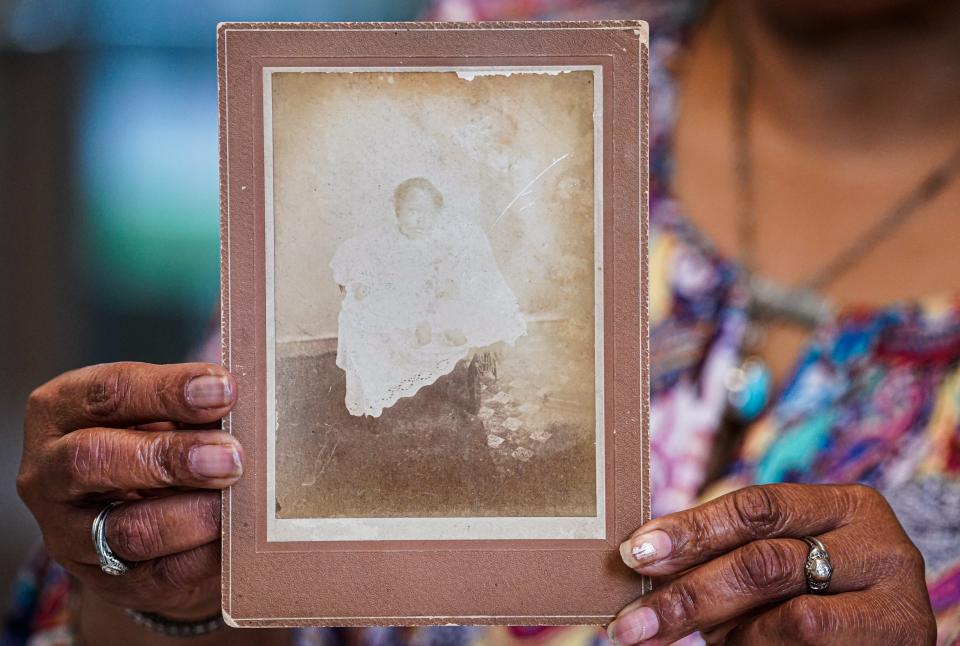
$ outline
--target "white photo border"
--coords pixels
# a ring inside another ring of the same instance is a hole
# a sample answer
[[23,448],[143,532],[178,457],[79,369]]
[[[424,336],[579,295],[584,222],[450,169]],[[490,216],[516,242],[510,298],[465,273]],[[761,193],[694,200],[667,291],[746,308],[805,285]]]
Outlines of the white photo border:
[[[556,65],[550,66],[486,65],[482,66],[324,67],[264,67],[262,73],[264,185],[266,352],[266,539],[268,543],[310,541],[455,540],[566,539],[606,539],[606,528],[604,343],[603,188],[603,70],[601,65]],[[504,516],[462,517],[319,518],[284,519],[276,517],[276,452],[277,414],[276,397],[275,252],[273,169],[272,78],[274,73],[349,73],[466,72],[495,75],[516,74],[554,74],[572,71],[591,71],[594,76],[594,184],[595,338],[595,482],[596,512],[595,516],[535,517]]]

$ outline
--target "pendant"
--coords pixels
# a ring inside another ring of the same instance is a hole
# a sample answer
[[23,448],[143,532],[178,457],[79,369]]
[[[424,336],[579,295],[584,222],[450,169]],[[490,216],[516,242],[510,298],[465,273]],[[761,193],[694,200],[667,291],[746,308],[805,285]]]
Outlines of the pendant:
[[769,321],[774,320],[783,321],[807,329],[812,329],[825,324],[833,318],[834,309],[832,303],[825,297],[810,288],[783,286],[778,282],[756,274],[749,274],[746,280],[750,301],[748,308],[752,319]]
[[745,359],[737,366],[730,369],[726,376],[725,383],[728,407],[738,420],[744,422],[752,422],[762,413],[769,403],[771,387],[771,374],[766,364],[760,357],[750,356]]

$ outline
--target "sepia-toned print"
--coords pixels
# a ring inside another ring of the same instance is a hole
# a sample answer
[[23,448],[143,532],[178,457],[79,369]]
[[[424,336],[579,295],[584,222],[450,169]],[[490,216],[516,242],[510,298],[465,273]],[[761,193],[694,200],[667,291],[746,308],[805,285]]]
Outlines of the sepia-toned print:
[[282,68],[264,71],[264,148],[266,173],[268,384],[268,537],[278,540],[364,539],[391,535],[417,538],[602,536],[604,496],[602,310],[601,118],[600,69],[585,66],[565,68]]

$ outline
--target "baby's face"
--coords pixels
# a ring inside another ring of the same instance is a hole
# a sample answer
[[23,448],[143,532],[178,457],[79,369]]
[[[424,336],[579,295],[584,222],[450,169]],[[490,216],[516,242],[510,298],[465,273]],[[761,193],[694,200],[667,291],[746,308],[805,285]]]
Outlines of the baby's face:
[[399,228],[402,233],[409,238],[414,239],[422,238],[430,232],[433,227],[438,216],[439,210],[435,204],[432,197],[428,192],[414,188],[408,192],[396,203],[396,214]]

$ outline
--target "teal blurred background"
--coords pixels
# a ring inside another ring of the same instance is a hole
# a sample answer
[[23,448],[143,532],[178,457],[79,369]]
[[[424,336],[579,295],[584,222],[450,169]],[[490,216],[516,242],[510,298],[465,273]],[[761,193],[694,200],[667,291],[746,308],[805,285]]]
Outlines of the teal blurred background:
[[426,3],[420,0],[0,0],[0,286],[3,299],[0,305],[0,528],[0,590],[6,590],[18,565],[38,539],[32,518],[16,497],[14,485],[21,447],[23,401],[32,388],[65,370],[86,364],[119,360],[177,362],[196,345],[209,327],[218,291],[218,175],[215,28],[220,21],[333,21],[404,20],[418,17]]

